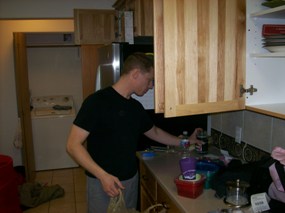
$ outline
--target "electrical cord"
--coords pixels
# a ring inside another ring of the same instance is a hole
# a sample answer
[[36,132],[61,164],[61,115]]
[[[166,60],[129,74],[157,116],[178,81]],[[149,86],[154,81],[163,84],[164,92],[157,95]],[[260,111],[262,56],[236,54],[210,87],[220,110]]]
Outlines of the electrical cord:
[[247,143],[245,143],[242,150],[242,157],[244,161],[246,161],[245,152],[246,146],[247,148]]
[[219,149],[221,149],[221,142],[220,144],[223,133],[221,131],[219,137],[218,141]]

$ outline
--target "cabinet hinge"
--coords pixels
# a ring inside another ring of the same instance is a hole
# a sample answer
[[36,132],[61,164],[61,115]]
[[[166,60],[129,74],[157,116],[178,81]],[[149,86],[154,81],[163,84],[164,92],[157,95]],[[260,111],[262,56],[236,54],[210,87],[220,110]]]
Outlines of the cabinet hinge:
[[242,97],[244,93],[250,93],[248,94],[253,95],[254,92],[257,92],[257,88],[254,88],[252,84],[250,87],[251,88],[246,89],[242,86],[244,85],[240,85],[240,97]]

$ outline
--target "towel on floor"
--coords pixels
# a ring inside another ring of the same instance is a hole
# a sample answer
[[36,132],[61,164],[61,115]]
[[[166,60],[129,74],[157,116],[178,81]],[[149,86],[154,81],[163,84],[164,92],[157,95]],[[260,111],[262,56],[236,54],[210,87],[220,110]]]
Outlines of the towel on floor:
[[45,202],[64,196],[64,189],[58,185],[59,184],[49,186],[40,184],[41,183],[24,183],[23,185],[19,186],[20,198],[21,205],[28,207],[35,207]]

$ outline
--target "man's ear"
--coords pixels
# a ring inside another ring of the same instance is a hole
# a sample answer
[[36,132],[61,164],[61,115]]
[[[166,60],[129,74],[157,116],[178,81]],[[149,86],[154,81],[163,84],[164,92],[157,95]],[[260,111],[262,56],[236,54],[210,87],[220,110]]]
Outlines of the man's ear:
[[139,77],[140,71],[139,69],[135,69],[131,71],[131,75],[133,79],[137,79]]

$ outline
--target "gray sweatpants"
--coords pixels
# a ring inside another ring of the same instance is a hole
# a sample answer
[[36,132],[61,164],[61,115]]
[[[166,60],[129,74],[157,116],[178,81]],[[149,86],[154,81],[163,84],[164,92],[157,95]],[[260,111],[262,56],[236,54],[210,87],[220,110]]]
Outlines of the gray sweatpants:
[[[109,204],[110,198],[103,190],[101,183],[98,179],[89,177],[87,175],[87,205],[88,213],[106,213]],[[121,181],[123,185],[125,188],[122,192],[123,192],[125,201],[127,208],[134,208],[134,210],[137,206],[138,192],[138,173],[136,173],[136,175],[132,178],[128,180],[122,181]]]

